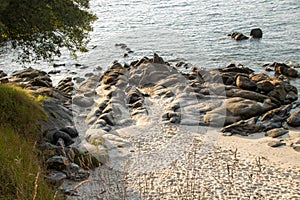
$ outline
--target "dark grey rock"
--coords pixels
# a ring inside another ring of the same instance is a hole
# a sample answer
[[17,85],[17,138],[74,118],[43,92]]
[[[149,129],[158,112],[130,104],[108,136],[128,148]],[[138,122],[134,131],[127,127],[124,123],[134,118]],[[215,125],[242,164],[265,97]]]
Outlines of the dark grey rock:
[[65,127],[59,130],[66,133],[72,138],[78,137],[79,134],[77,130],[74,126],[69,126]]
[[248,37],[243,34],[238,32],[235,32],[227,35],[232,37],[231,38],[238,41],[242,40],[246,40],[250,38]]
[[52,171],[48,171],[45,177],[46,180],[51,184],[55,186],[60,186],[67,177],[68,176],[64,173],[59,171],[51,170]]
[[57,145],[60,138],[62,139],[66,147],[67,146],[68,146],[74,143],[74,141],[73,141],[71,136],[66,132],[62,131],[56,131],[53,136],[53,139],[52,144],[56,144]]
[[259,124],[255,123],[257,122],[257,117],[253,117],[247,120],[242,120],[227,126],[226,126],[220,130],[224,133],[231,132],[229,133],[245,136],[247,136],[254,133],[260,132],[264,130],[264,127]]
[[263,34],[262,30],[259,28],[255,28],[250,31],[250,36],[253,38],[259,39],[262,38]]

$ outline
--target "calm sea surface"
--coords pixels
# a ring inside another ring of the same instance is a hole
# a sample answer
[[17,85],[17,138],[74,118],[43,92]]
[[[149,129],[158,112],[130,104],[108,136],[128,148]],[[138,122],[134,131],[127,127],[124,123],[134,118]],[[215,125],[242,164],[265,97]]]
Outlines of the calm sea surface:
[[[80,75],[90,72],[97,67],[107,68],[115,59],[121,62],[128,62],[146,56],[151,56],[155,51],[167,61],[184,61],[199,66],[210,68],[224,66],[231,62],[237,62],[258,70],[262,64],[275,61],[280,62],[292,61],[300,64],[300,0],[294,0],[212,0],[190,0],[186,1],[180,0],[126,0],[122,1],[116,0],[91,0],[91,10],[98,16],[98,20],[94,23],[94,30],[91,34],[90,51],[84,54],[79,54],[78,60],[73,60],[67,53],[56,59],[54,63],[66,63],[65,67],[61,69],[63,73],[72,72]],[[262,28],[264,35],[261,41],[248,41],[235,42],[225,35],[230,32],[238,31],[248,35],[251,29],[257,27]],[[9,73],[20,66],[10,60],[11,56],[3,54],[0,57],[0,68]],[[123,54],[127,52],[114,44],[125,43],[133,52],[127,58],[123,58]],[[42,63],[33,66],[49,71],[53,69],[51,64]],[[81,71],[74,66],[75,62],[89,67]]]

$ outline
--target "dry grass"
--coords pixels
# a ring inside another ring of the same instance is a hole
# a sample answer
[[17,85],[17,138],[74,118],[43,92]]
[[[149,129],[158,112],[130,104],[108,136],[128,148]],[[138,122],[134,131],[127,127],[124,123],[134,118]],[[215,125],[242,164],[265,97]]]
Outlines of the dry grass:
[[34,200],[41,199],[53,199],[55,196],[55,192],[54,188],[46,183],[43,177],[45,172],[39,157],[39,152],[36,147],[36,143],[39,141],[38,132],[39,127],[38,122],[45,119],[45,115],[41,107],[34,97],[27,92],[19,88],[12,86],[4,85],[0,84],[0,168],[0,199],[12,199],[25,200],[30,199]]

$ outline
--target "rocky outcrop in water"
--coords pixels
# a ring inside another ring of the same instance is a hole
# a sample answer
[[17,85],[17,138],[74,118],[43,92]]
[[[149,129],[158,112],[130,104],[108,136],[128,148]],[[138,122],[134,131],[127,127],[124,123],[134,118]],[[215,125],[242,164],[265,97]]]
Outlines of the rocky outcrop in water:
[[246,36],[247,35],[243,35],[245,34],[239,32],[235,32],[227,34],[227,36],[229,36],[233,39],[237,41],[246,40],[247,40],[251,37],[252,38],[257,39],[261,39],[263,35],[263,33],[261,29],[259,28],[253,28],[255,29],[251,29],[250,33],[250,37]]

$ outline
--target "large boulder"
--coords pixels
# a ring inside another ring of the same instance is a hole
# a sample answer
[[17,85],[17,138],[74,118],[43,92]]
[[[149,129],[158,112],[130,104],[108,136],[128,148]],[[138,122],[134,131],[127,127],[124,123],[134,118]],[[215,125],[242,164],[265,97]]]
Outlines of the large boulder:
[[236,79],[236,85],[240,88],[242,89],[255,91],[257,88],[257,86],[255,82],[251,80],[248,76],[242,75],[238,75]]
[[[268,111],[274,107],[274,105],[268,101],[266,101],[263,103],[258,102],[254,100],[247,99],[239,97],[235,97],[227,99],[226,98],[224,105],[220,107],[216,108],[209,112],[207,112],[204,118],[206,123],[210,123],[212,121],[219,121],[219,122],[223,120],[224,124],[227,125],[243,120],[248,119],[252,117],[258,116]],[[213,126],[215,125],[211,124],[209,124]]]
[[297,111],[292,112],[290,116],[287,120],[288,125],[294,127],[299,127],[300,125],[300,110],[295,110]]
[[259,28],[255,28],[250,31],[250,36],[253,38],[259,39],[262,38],[263,34],[262,30]]

